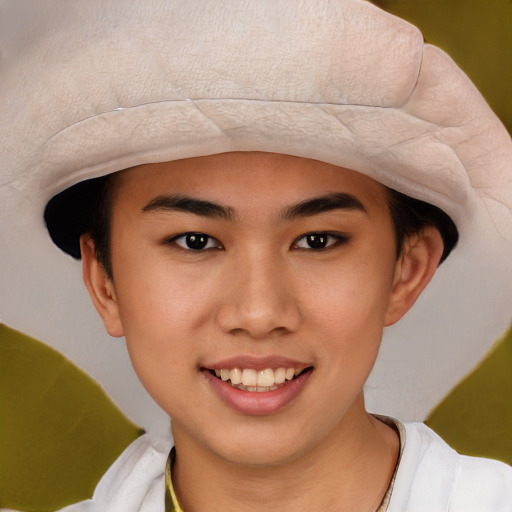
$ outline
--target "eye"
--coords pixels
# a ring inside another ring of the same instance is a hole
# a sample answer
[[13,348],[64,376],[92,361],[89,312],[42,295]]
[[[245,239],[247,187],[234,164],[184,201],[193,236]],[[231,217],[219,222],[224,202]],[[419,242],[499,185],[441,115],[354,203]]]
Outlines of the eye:
[[324,232],[315,232],[311,233],[307,233],[301,237],[293,244],[295,248],[304,249],[320,250],[330,248],[348,241],[348,237],[343,235]]
[[222,247],[219,241],[212,237],[206,234],[197,232],[192,232],[179,235],[169,240],[183,249],[198,251],[209,249],[217,249]]

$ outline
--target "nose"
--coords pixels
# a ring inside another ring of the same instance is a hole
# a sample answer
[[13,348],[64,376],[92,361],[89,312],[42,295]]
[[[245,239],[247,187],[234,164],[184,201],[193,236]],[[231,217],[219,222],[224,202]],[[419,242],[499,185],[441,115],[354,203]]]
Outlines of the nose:
[[279,264],[264,255],[260,257],[246,258],[237,265],[227,270],[229,274],[227,281],[229,285],[224,290],[222,302],[217,311],[217,320],[221,329],[228,333],[238,335],[246,335],[256,339],[262,339],[277,336],[296,331],[302,322],[302,316],[297,298],[293,290],[292,276],[285,269],[283,264]]

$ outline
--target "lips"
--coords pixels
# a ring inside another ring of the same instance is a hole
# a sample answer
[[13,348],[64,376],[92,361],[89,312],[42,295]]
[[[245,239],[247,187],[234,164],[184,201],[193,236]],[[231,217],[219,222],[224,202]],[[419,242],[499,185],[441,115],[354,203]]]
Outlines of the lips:
[[294,361],[282,359],[266,359],[262,360],[250,357],[227,360],[208,367],[203,367],[202,372],[216,394],[232,409],[246,415],[262,415],[276,413],[295,400],[305,387],[313,371],[313,367]]

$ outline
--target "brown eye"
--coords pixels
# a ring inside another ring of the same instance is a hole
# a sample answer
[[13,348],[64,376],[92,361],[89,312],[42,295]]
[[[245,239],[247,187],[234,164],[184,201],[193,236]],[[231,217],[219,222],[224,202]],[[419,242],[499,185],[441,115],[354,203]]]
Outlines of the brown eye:
[[304,249],[319,250],[325,249],[345,242],[349,239],[345,236],[324,232],[314,232],[312,233],[308,233],[299,238],[295,244],[294,244],[296,248]]
[[214,248],[220,248],[221,246],[219,242],[214,238],[210,236],[203,233],[185,233],[176,237],[172,240],[175,244],[184,249],[187,249],[197,251]]
[[329,239],[328,241],[328,236],[327,236],[323,234],[308,234],[310,235],[306,235],[306,244],[313,249],[317,249],[324,248],[327,246]]

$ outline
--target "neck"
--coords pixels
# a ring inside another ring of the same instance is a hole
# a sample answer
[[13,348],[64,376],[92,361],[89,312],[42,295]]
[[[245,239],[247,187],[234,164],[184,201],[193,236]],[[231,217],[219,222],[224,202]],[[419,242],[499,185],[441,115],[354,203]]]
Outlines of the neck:
[[211,510],[213,502],[216,510],[243,512],[267,511],[273,509],[283,511],[308,510],[374,512],[378,509],[393,475],[399,453],[399,440],[394,430],[367,414],[361,397],[358,404],[351,408],[330,435],[319,445],[292,460],[265,467],[250,467],[238,465],[224,459],[196,442],[177,426],[173,424],[173,432],[176,443],[177,456],[173,474],[173,485],[181,505],[186,512],[200,512]]

